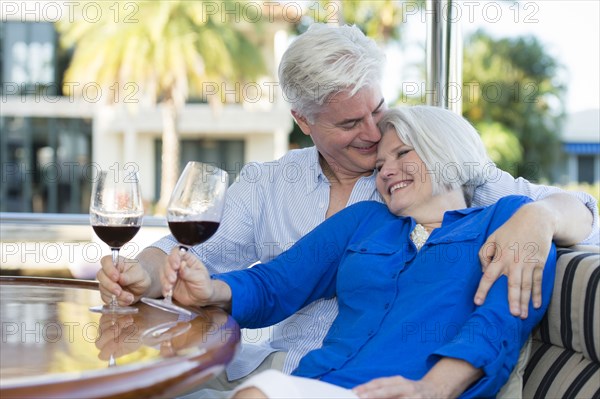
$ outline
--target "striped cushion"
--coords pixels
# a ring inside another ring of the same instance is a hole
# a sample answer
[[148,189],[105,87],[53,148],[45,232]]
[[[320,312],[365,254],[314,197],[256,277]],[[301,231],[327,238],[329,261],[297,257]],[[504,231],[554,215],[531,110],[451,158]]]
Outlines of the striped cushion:
[[600,247],[575,247],[568,249],[559,249],[555,285],[551,303],[547,313],[534,334],[531,358],[525,371],[523,397],[528,398],[538,397],[561,398],[587,398],[600,397]]

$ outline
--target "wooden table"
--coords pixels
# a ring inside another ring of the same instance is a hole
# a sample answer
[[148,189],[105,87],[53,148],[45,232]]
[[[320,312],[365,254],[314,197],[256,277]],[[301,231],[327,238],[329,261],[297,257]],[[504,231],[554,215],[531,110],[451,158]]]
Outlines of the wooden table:
[[137,304],[140,313],[133,315],[116,315],[92,313],[87,308],[101,303],[97,282],[78,280],[2,276],[0,280],[0,313],[1,325],[0,370],[0,398],[87,398],[128,397],[135,398],[170,397],[182,394],[218,374],[233,357],[239,345],[240,331],[236,322],[225,312],[217,308],[194,309],[194,316],[186,318],[142,304]]

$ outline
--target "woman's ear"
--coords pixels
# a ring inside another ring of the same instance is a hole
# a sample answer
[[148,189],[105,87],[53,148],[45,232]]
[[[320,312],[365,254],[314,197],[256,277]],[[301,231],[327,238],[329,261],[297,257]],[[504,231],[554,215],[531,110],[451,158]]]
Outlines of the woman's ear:
[[291,110],[292,115],[298,125],[302,131],[305,135],[310,136],[311,132],[311,128],[305,117],[301,115],[294,110]]

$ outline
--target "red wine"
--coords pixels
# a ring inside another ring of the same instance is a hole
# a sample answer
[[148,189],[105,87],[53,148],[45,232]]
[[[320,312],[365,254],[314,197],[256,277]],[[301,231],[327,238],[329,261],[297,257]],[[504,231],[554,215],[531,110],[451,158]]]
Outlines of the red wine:
[[201,221],[173,221],[168,222],[169,228],[174,237],[182,244],[188,246],[196,245],[202,243],[212,236],[217,230],[219,226],[219,222]]
[[100,239],[112,248],[119,248],[121,247],[132,239],[140,229],[140,226],[102,226],[94,225],[93,229]]

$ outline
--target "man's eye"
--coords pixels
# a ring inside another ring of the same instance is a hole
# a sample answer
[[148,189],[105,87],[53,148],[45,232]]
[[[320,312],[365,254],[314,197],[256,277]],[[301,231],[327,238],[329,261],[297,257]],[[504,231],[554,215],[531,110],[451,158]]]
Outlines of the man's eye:
[[380,172],[380,171],[382,167],[382,165],[376,165],[375,168],[376,171],[379,172]]
[[357,126],[359,122],[360,121],[352,121],[354,122],[350,122],[343,125],[341,127],[346,130],[349,130]]

